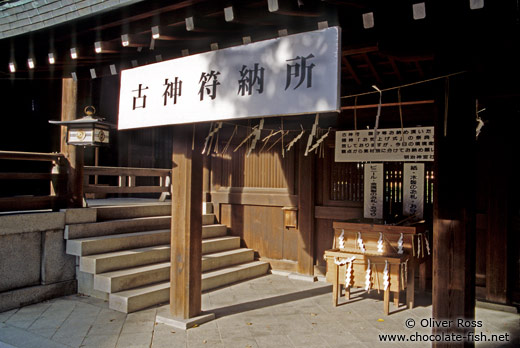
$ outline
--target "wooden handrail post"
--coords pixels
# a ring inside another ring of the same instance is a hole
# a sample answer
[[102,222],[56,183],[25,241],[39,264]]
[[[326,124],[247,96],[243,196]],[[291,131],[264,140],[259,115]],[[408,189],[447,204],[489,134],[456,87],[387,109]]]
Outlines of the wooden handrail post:
[[68,165],[67,161],[64,157],[60,157],[55,161],[53,161],[53,166],[51,170],[51,174],[53,174],[51,181],[51,195],[57,197],[57,201],[53,209],[58,210],[67,206],[67,182],[66,178]]
[[[67,144],[67,131],[66,127],[61,127],[61,137],[60,144],[61,150],[68,162],[68,180],[67,207],[83,207],[83,168],[84,164],[83,147],[70,145]],[[77,82],[70,78],[64,78],[62,81],[62,100],[61,121],[68,121],[76,119],[77,93]]]

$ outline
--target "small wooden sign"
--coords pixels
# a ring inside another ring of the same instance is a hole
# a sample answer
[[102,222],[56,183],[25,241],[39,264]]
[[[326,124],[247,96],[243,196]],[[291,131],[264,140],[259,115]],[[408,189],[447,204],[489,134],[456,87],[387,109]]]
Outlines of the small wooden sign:
[[403,215],[408,216],[414,215],[419,219],[423,218],[424,208],[424,179],[425,167],[423,163],[404,163],[403,184]]
[[383,219],[383,192],[384,194],[383,182],[384,172],[382,163],[367,163],[364,167],[364,217],[374,219]]
[[412,127],[410,128],[392,128],[375,130],[360,130],[340,131],[336,132],[335,161],[340,162],[388,161],[416,161],[418,162],[434,160],[434,127]]

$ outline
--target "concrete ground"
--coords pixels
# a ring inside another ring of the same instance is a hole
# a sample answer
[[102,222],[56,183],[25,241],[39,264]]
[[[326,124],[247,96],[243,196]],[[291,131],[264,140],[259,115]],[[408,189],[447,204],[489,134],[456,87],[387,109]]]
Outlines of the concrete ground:
[[[217,319],[186,331],[179,330],[154,322],[158,308],[153,308],[128,315],[108,309],[108,303],[97,299],[76,295],[64,297],[6,312],[0,314],[0,347],[39,348],[88,347],[213,347],[267,348],[286,347],[419,347],[430,346],[430,342],[424,342],[432,331],[429,327],[421,328],[421,321],[426,327],[431,316],[431,302],[428,296],[418,296],[416,308],[409,310],[403,307],[397,309],[391,304],[391,313],[388,317],[383,314],[382,294],[373,291],[367,297],[362,290],[355,293],[359,298],[351,303],[337,307],[332,306],[331,286],[323,282],[314,283],[292,279],[279,275],[269,275],[202,294],[203,310],[215,313]],[[475,317],[483,323],[476,331],[477,336],[491,340],[493,335],[510,335],[501,337],[509,342],[476,343],[476,347],[520,347],[520,315],[486,309],[477,308]],[[390,343],[381,341],[384,334],[404,334],[408,342]],[[424,341],[419,343],[409,342],[420,338]],[[411,326],[413,320],[416,328],[408,329],[406,325]]]

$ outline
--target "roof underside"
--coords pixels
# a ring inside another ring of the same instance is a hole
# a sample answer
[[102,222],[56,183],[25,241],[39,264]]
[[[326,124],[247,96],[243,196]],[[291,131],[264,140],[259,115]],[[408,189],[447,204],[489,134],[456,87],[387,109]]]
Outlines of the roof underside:
[[[304,0],[289,0],[233,1],[229,0],[143,1],[56,1],[64,8],[83,3],[114,3],[114,9],[99,8],[100,12],[28,33],[0,40],[0,78],[53,78],[70,77],[73,71],[80,78],[92,78],[90,71],[94,68],[97,78],[134,65],[141,65],[182,56],[187,48],[190,54],[208,51],[213,47],[223,48],[242,44],[246,40],[258,41],[284,35],[316,29],[325,22],[330,26],[342,26],[342,89],[352,91],[363,91],[375,84],[383,88],[408,83],[462,70],[484,72],[490,76],[516,74],[519,16],[517,1],[486,2],[482,0],[452,1],[425,1],[417,8],[417,1],[335,0],[314,1]],[[2,14],[17,3],[22,7],[29,5],[24,1],[2,3]],[[160,39],[152,40],[152,27],[158,27]],[[27,67],[27,58],[33,58],[37,67],[31,70]],[[57,62],[53,66],[48,63],[48,53],[53,53]],[[10,61],[16,62],[16,74],[9,74]],[[70,48],[77,48],[78,58],[73,60],[70,54]],[[128,47],[123,47],[121,37],[126,34],[129,40]],[[97,54],[94,48],[96,41],[103,50]]]

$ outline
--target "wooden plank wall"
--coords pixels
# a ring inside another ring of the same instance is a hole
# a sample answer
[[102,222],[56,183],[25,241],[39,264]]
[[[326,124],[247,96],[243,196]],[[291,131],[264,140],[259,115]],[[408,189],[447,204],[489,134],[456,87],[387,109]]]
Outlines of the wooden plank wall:
[[289,151],[283,159],[278,147],[260,153],[255,152],[247,156],[247,149],[244,145],[235,152],[230,149],[224,154],[215,155],[216,165],[215,170],[219,171],[214,178],[213,186],[218,187],[251,188],[292,188],[294,184],[294,151]]
[[[289,206],[294,207],[298,205],[296,187],[295,169],[297,165],[297,150],[287,152],[283,158],[278,145],[269,150],[255,151],[247,157],[247,149],[244,145],[234,153],[232,145],[225,154],[220,153],[212,156],[211,165],[211,197],[220,223],[225,224],[229,227],[231,234],[242,237],[243,246],[254,249],[260,258],[270,261],[273,268],[295,271],[297,258],[298,232],[295,228],[285,228],[283,224],[283,214],[282,207]],[[219,144],[221,150],[226,144]],[[259,142],[258,147],[264,145]]]
[[[317,173],[316,180],[317,184],[316,193],[315,220],[315,236],[314,240],[315,260],[315,274],[324,275],[326,271],[326,262],[323,258],[325,250],[332,248],[334,236],[334,231],[332,225],[333,221],[344,221],[362,217],[362,197],[363,193],[362,188],[363,184],[362,177],[358,174],[362,173],[362,168],[355,170],[350,166],[346,166],[343,164],[333,166],[334,160],[334,152],[333,143],[329,140],[324,157],[317,160]],[[349,177],[351,182],[334,180],[335,177]]]

